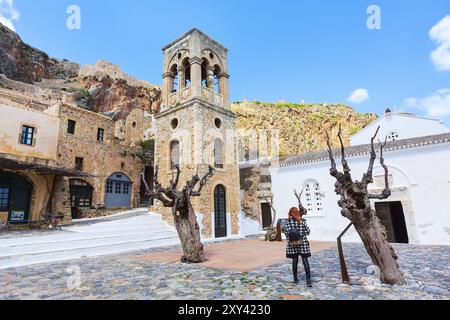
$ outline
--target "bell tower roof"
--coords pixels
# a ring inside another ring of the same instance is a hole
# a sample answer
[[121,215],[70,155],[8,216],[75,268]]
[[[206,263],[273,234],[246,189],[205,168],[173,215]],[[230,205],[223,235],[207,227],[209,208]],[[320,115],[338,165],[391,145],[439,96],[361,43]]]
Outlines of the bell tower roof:
[[218,42],[197,28],[193,28],[167,45],[161,51],[165,52],[169,49],[177,44],[177,43],[182,41],[182,40],[191,36],[199,39],[203,38],[204,41],[212,43],[215,46],[220,47],[223,51],[228,52],[228,49]]
[[187,102],[192,99],[200,99],[213,104],[221,108],[229,108],[228,59],[228,49],[206,34],[198,29],[194,28],[184,34],[163,48],[163,84],[162,93],[163,97],[162,110]]

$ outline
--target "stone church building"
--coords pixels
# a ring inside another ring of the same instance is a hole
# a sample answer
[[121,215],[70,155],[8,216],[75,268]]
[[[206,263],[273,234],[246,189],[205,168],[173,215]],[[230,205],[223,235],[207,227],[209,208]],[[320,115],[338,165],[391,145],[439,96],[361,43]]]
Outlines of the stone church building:
[[[162,110],[156,117],[157,131],[155,145],[155,163],[159,170],[159,182],[166,187],[175,175],[175,166],[179,166],[181,170],[180,187],[197,173],[201,176],[209,171],[209,166],[214,167],[215,173],[203,190],[201,196],[193,199],[193,205],[196,211],[203,237],[210,238],[229,237],[240,233],[239,223],[240,207],[239,172],[235,137],[236,125],[236,116],[230,110],[228,82],[228,50],[220,44],[199,30],[193,29],[163,48],[164,62],[163,61]],[[162,214],[166,221],[173,223],[171,210],[159,207],[151,209]]]

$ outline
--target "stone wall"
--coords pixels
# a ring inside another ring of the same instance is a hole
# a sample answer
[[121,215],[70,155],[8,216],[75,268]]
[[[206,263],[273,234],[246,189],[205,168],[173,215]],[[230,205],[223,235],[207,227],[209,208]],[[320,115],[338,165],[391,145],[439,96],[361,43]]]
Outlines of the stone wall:
[[273,197],[272,190],[271,177],[269,169],[270,164],[266,161],[262,161],[254,166],[240,167],[240,186],[243,193],[243,197],[242,201],[244,214],[249,218],[260,223],[262,222],[261,213],[261,203],[267,201],[271,201],[272,195]]
[[[119,172],[126,174],[133,181],[131,200],[132,208],[135,203],[139,203],[140,175],[142,168],[142,161],[140,157],[142,150],[141,146],[134,146],[126,145],[125,141],[120,141],[114,134],[115,125],[112,119],[102,115],[76,107],[68,105],[61,105],[59,109],[59,116],[61,120],[61,125],[58,148],[58,165],[62,167],[74,168],[75,164],[75,158],[79,157],[83,158],[83,171],[96,177],[80,179],[89,183],[93,188],[93,207],[102,207],[104,204],[106,181],[112,174]],[[64,194],[69,192],[68,187],[68,183],[59,183],[56,192],[56,198],[62,198],[63,203],[65,198]],[[69,119],[76,121],[75,135],[67,133],[67,124]],[[104,141],[97,141],[97,132],[98,128],[104,129]],[[138,126],[143,125],[139,122],[136,126],[136,131],[140,130]],[[67,206],[62,205],[63,209],[67,211]]]
[[[224,169],[216,168],[216,174],[209,180],[200,197],[194,198],[192,202],[196,213],[203,218],[201,222],[203,235],[208,238],[214,237],[213,223],[214,213],[214,188],[220,184],[226,187],[226,199],[227,213],[230,227],[228,231],[229,235],[239,233],[240,194],[239,189],[239,171],[236,158],[232,159],[225,158],[227,144],[226,137],[226,131],[235,132],[235,118],[233,114],[223,109],[216,108],[197,99],[187,104],[169,110],[157,116],[157,125],[158,131],[155,148],[155,156],[159,171],[159,180],[163,186],[167,186],[173,177],[173,173],[170,169],[170,142],[175,139],[180,140],[180,156],[181,174],[179,187],[183,186],[197,171],[201,177],[208,171],[208,164],[213,165],[213,142],[215,138],[222,137],[224,144]],[[160,207],[160,203],[156,200],[157,209],[166,221],[173,224],[173,219],[171,211]],[[221,119],[221,129],[215,127],[214,123],[217,118]],[[231,148],[236,152],[235,138],[228,142],[232,144]],[[178,122],[178,126],[174,129],[172,125],[175,118]]]

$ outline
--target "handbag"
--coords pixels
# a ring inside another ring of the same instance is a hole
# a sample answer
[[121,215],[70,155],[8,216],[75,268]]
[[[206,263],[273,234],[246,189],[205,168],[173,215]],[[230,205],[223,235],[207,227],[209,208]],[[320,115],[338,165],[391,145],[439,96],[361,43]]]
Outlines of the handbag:
[[300,232],[296,229],[291,229],[288,234],[288,238],[289,244],[294,245],[302,245],[303,243],[303,241],[301,237]]

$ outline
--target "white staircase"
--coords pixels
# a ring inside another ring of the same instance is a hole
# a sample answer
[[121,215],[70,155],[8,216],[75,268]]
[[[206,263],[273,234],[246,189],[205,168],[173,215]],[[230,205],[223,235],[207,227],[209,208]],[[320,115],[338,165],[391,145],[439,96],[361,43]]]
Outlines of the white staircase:
[[26,237],[21,237],[0,239],[0,269],[43,263],[60,261],[120,253],[165,246],[178,245],[179,241],[176,230],[165,222],[159,215],[149,214],[146,209],[135,210],[134,216],[110,220],[106,219],[100,219],[92,222],[75,224],[64,228],[62,232],[57,231]]

